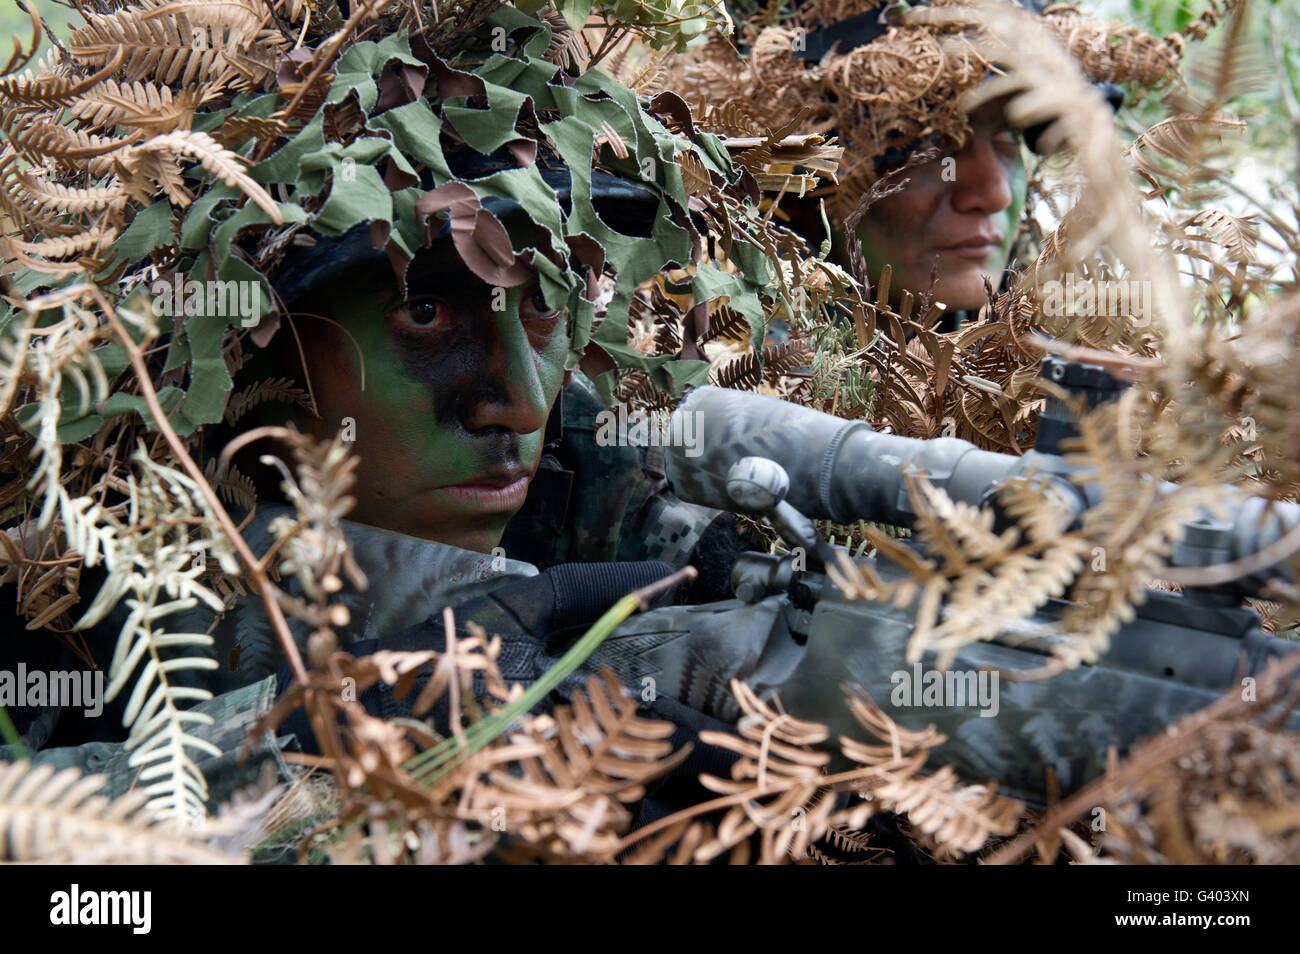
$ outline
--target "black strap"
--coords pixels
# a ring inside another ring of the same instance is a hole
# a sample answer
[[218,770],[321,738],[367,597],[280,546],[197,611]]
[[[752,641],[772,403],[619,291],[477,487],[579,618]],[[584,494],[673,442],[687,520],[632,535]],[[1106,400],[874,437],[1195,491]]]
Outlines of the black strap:
[[859,14],[816,31],[807,33],[804,38],[803,49],[794,51],[795,58],[808,62],[819,63],[834,46],[840,54],[865,45],[880,37],[888,28],[889,24],[882,21],[883,11],[870,11]]

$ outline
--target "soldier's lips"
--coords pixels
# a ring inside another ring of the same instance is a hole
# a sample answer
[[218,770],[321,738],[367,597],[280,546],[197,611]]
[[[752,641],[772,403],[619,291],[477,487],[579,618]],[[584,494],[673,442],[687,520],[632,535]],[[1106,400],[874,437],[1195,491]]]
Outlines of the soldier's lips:
[[981,261],[988,259],[1001,248],[1001,239],[994,236],[976,236],[938,249],[941,253],[957,257]]
[[527,474],[503,484],[499,479],[488,477],[473,478],[471,482],[438,488],[435,492],[449,497],[467,508],[483,513],[500,513],[514,511],[521,507],[527,494],[530,478]]

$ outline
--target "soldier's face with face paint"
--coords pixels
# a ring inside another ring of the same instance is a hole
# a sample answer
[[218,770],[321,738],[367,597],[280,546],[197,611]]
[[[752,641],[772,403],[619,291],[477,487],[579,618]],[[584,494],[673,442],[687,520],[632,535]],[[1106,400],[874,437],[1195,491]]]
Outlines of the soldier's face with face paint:
[[907,183],[900,191],[877,201],[868,211],[857,230],[873,280],[886,262],[893,266],[892,287],[922,294],[933,285],[934,299],[953,309],[977,309],[986,301],[985,278],[996,288],[1007,260],[1025,198],[1025,171],[1020,159],[1020,133],[1005,126],[998,103],[971,114],[972,135],[961,149],[949,148],[934,160],[906,172]]
[[445,241],[418,255],[409,268],[406,295],[399,293],[390,268],[349,276],[317,290],[293,308],[295,313],[317,313],[330,321],[296,320],[321,419],[303,423],[315,432],[332,436],[350,417],[355,423],[355,449],[361,459],[351,520],[486,553],[498,544],[507,521],[521,506],[540,459],[546,420],[561,388],[569,341],[563,312],[549,309],[535,282],[496,291],[471,273]]

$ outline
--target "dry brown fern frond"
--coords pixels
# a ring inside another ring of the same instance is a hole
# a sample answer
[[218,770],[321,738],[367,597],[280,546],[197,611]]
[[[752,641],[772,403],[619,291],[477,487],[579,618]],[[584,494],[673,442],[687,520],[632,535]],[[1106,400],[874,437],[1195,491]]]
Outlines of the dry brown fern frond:
[[304,407],[309,407],[309,399],[306,392],[288,378],[269,378],[254,383],[232,393],[227,403],[223,419],[226,424],[233,425],[249,411],[260,404],[270,401],[293,404]]
[[[1295,346],[1300,327],[1300,296],[1293,292],[1276,298],[1260,309],[1230,342],[1217,326],[1198,327],[1190,339],[1179,344],[1188,351],[1188,377],[1178,382],[1163,374],[1154,385],[1171,394],[1177,394],[1180,407],[1204,413],[1178,413],[1179,427],[1186,446],[1201,448],[1202,466],[1216,470],[1222,479],[1232,480],[1251,473],[1250,492],[1278,499],[1287,499],[1300,476],[1300,435]],[[1236,448],[1253,449],[1250,457],[1234,461]]]
[[205,467],[205,477],[222,498],[228,503],[235,504],[248,513],[256,509],[257,493],[253,481],[231,464],[219,475],[216,471],[216,461],[210,460]]
[[1070,648],[1058,651],[1068,663],[1093,661],[1108,647],[1110,637],[1123,623],[1134,619],[1136,608],[1145,601],[1150,581],[1161,578],[1167,559],[1186,531],[1185,522],[1195,518],[1203,509],[1225,505],[1223,489],[1211,480],[1218,475],[1208,467],[1186,466],[1187,484],[1166,492],[1160,483],[1168,446],[1182,444],[1157,425],[1149,426],[1150,457],[1138,457],[1133,434],[1129,430],[1138,392],[1128,392],[1114,406],[1102,406],[1079,421],[1080,449],[1066,458],[1101,489],[1101,501],[1083,514],[1080,529],[1092,557],[1070,591],[1071,606],[1066,610],[1061,624],[1072,636]]
[[567,705],[557,706],[550,716],[530,717],[520,733],[511,733],[493,752],[470,757],[463,771],[479,779],[466,792],[461,803],[470,816],[489,821],[495,811],[503,815],[506,828],[517,842],[516,851],[532,850],[547,860],[611,859],[632,817],[625,805],[643,798],[646,783],[669,771],[690,753],[689,746],[674,752],[669,738],[675,729],[671,723],[638,717],[637,705],[609,669],[587,678],[585,692],[574,690]]
[[1206,161],[1212,153],[1211,146],[1222,145],[1224,135],[1243,133],[1246,127],[1244,122],[1227,115],[1199,113],[1178,114],[1164,118],[1138,135],[1126,150],[1126,157],[1136,172],[1153,188],[1145,194],[1146,198],[1165,197],[1176,183],[1184,187],[1191,181],[1214,178],[1217,172]]
[[137,132],[123,138],[103,136],[66,126],[14,110],[0,113],[0,125],[4,130],[11,146],[24,158],[38,166],[53,161],[72,171],[88,170],[94,175],[100,174],[109,168],[101,158],[140,140],[143,133]]
[[1152,36],[1133,26],[1079,16],[1076,11],[1060,6],[1045,10],[1044,21],[1092,80],[1119,83],[1134,83],[1140,92],[1155,89],[1177,78],[1181,49],[1166,40]]
[[736,357],[711,370],[712,383],[719,387],[730,387],[743,391],[753,390],[763,381],[770,383],[791,370],[802,367],[811,356],[807,342],[797,339],[783,344],[765,344],[761,357],[754,352]]
[[645,372],[634,369],[624,373],[614,391],[615,398],[620,402],[630,407],[652,412],[673,409],[678,402],[671,393],[659,388]]
[[430,725],[410,719],[387,721],[369,715],[355,698],[380,681],[399,699],[418,690],[412,711],[419,717],[437,703],[446,713],[453,734],[467,744],[474,722],[522,694],[520,685],[507,690],[495,661],[502,643],[470,622],[468,637],[456,635],[449,611],[447,652],[381,652],[356,660],[336,652],[309,674],[308,685],[295,685],[264,721],[273,726],[293,707],[304,702],[324,739],[321,766],[332,770],[343,799],[337,817],[321,829],[335,831],[332,855],[382,862],[463,863],[494,852],[502,861],[609,862],[631,817],[625,805],[642,797],[647,783],[673,768],[690,750],[671,751],[672,724],[639,717],[637,701],[605,669],[548,714],[521,713],[503,734],[468,747],[429,780],[412,772],[412,755],[439,742]]
[[244,855],[214,851],[205,844],[202,828],[190,833],[178,832],[175,825],[143,807],[149,797],[142,791],[132,791],[113,801],[99,793],[105,778],[95,775],[84,776],[77,767],[56,772],[49,764],[31,768],[28,762],[0,763],[0,845],[6,846],[2,861],[53,864],[228,864],[246,861]]
[[927,759],[929,751],[947,739],[931,727],[920,731],[902,729],[858,687],[846,689],[851,710],[858,723],[875,737],[878,744],[867,745],[842,738],[843,754],[868,768],[870,781],[858,791],[870,797],[871,805],[847,809],[848,826],[858,828],[874,811],[884,810],[907,814],[911,825],[927,837],[943,853],[961,855],[976,851],[994,835],[1005,835],[1014,831],[1025,806],[1016,800],[996,794],[995,785],[962,785],[948,765],[928,777],[917,774]]
[[21,39],[15,35],[11,35],[13,44],[13,51],[0,70],[0,76],[6,76],[23,68],[35,58],[40,47],[42,36],[42,23],[34,4],[27,6],[27,11],[32,23],[32,32],[30,44],[25,49]]
[[[244,158],[224,148],[206,133],[191,131],[178,131],[152,138],[123,152],[116,160],[120,167],[131,172],[145,168],[142,164],[150,157],[162,157],[173,161],[185,159],[197,161],[206,171],[227,185],[238,187],[278,226],[284,223],[278,207],[263,187],[243,170]],[[174,202],[179,197],[172,196]]]
[[72,105],[72,114],[92,127],[109,129],[118,124],[143,130],[151,136],[190,128],[195,110],[202,104],[201,91],[189,88],[174,92],[168,86],[142,81],[118,83],[112,80],[106,80],[89,92],[76,98]]
[[764,123],[742,102],[730,101],[722,104],[702,102],[692,111],[696,116],[695,123],[698,128],[721,135],[732,137],[748,136],[751,131],[762,128]]
[[723,307],[710,314],[708,330],[700,338],[701,344],[716,341],[749,341],[751,330],[747,318],[740,313],[727,307]]
[[17,201],[33,215],[52,214],[73,216],[100,212],[111,208],[116,209],[124,205],[128,198],[120,185],[116,184],[100,188],[79,188],[66,185],[24,171],[18,177],[18,183],[25,191]]
[[[1023,453],[1032,443],[1041,401],[1037,381],[1043,350],[1032,341],[1034,305],[1024,294],[991,292],[979,319],[954,332],[939,333],[931,328],[942,307],[934,303],[922,314],[907,294],[896,310],[887,305],[893,270],[885,265],[872,301],[861,293],[861,281],[842,274],[823,280],[819,274],[810,282],[824,285],[837,316],[854,315],[854,353],[836,345],[826,326],[808,331],[814,349],[813,372],[804,401],[843,416],[858,416],[867,410],[850,410],[849,402],[825,396],[827,371],[852,371],[855,367],[870,371],[870,408],[866,418],[873,426],[913,438],[958,437],[985,449],[1008,453]],[[872,190],[886,192],[898,184],[887,176],[877,181]],[[860,210],[869,205],[870,194],[859,205]]]
[[274,75],[285,40],[277,30],[260,30],[266,14],[261,4],[250,0],[141,0],[138,4],[104,15],[89,13],[86,26],[72,32],[67,45],[73,57],[95,68],[124,53],[121,69],[129,82],[149,78],[163,84],[226,86],[237,89],[260,86]]
[[1245,264],[1253,261],[1259,235],[1257,224],[1249,218],[1241,218],[1217,209],[1204,209],[1179,223],[1179,228],[1185,231],[1194,228],[1202,230],[1208,239],[1223,248],[1229,261],[1236,264]]
[[53,51],[42,67],[40,75],[32,76],[30,69],[21,75],[13,75],[0,78],[0,93],[12,103],[52,110],[56,110],[96,87],[114,73],[121,64],[121,54],[109,59],[99,71],[86,76],[69,72]]
[[[1248,28],[1252,5],[1234,0],[1229,0],[1207,21],[1203,16],[1202,21],[1214,26],[1219,19],[1231,17],[1218,45],[1202,47],[1196,57],[1189,57],[1188,77],[1193,87],[1209,90],[1211,103],[1220,104],[1249,93],[1257,93],[1270,89],[1273,70],[1265,58],[1264,50]],[[1185,34],[1200,40],[1205,39],[1205,34],[1196,29],[1194,20]],[[1211,0],[1210,12],[1218,4]]]
[[[1070,509],[1049,495],[1049,489],[1027,479],[1008,486],[1009,516],[1018,516],[1026,525],[1014,524],[998,535],[992,531],[994,513],[954,501],[919,475],[907,474],[907,488],[916,516],[914,535],[926,558],[871,527],[863,531],[881,555],[909,571],[903,580],[886,585],[870,566],[844,558],[827,572],[848,599],[890,601],[901,608],[917,602],[916,622],[907,648],[907,660],[914,663],[930,650],[938,653],[937,668],[946,669],[962,646],[1002,636],[1051,598],[1061,596],[1079,572],[1090,543],[1080,534],[1064,532],[1073,518]],[[1052,650],[1069,657],[1071,640]]]
[[[706,863],[696,860],[697,849],[716,840],[715,827],[708,822],[686,818],[668,827],[621,857],[619,863],[623,865],[644,865],[663,864],[675,866]],[[727,862],[732,865],[746,865],[751,863],[752,851],[750,841],[740,841],[730,851]]]
[[24,174],[31,175],[24,167],[24,162],[16,151],[6,145],[0,149],[0,211],[5,215],[4,233],[34,239],[41,235],[50,236],[75,234],[81,230],[81,226],[69,220],[69,213],[60,214],[56,208],[46,209],[41,197],[30,195],[21,178]]
[[[982,846],[990,835],[1012,832],[1023,808],[1017,801],[996,795],[990,786],[960,786],[946,768],[929,777],[920,774],[931,750],[946,740],[932,728],[916,732],[897,725],[858,688],[848,694],[854,719],[871,734],[872,743],[841,736],[838,747],[854,767],[831,775],[825,774],[829,730],[819,723],[800,720],[783,711],[778,700],[761,700],[743,681],[733,680],[730,686],[742,713],[735,734],[701,732],[701,741],[739,754],[727,780],[703,774],[700,782],[722,797],[660,820],[625,837],[624,848],[644,839],[654,839],[632,856],[640,862],[663,860],[676,845],[675,859],[705,862],[758,839],[758,862],[770,864],[807,858],[820,840],[856,850],[870,850],[869,842],[855,833],[877,811],[914,811],[913,823],[925,841],[941,851],[958,856]],[[717,809],[724,813],[715,828],[698,820],[700,815]],[[848,808],[835,808],[842,793],[859,795]]]
[[732,767],[730,781],[702,774],[700,783],[711,790],[727,796],[740,796],[719,823],[715,838],[696,849],[696,860],[707,861],[761,831],[761,862],[772,864],[788,857],[803,857],[809,844],[826,833],[835,800],[824,785],[824,769],[831,756],[812,747],[830,738],[828,730],[821,724],[798,720],[760,700],[746,684],[734,679],[731,688],[743,714],[737,725],[739,737],[723,733],[701,732],[701,741],[733,751],[742,757]]
[[[97,227],[74,236],[62,236],[31,243],[15,239],[11,241],[12,247],[28,256],[34,255],[51,260],[86,257],[97,260],[117,236],[117,229]],[[38,271],[45,271],[44,264],[27,258],[28,267]],[[63,268],[61,264],[51,263],[54,273],[60,273]]]
[[[543,58],[568,70],[579,72],[585,71],[590,61],[591,51],[585,42],[581,31],[570,28],[563,15],[548,5],[541,10],[538,15],[552,30],[551,39]],[[617,68],[610,69],[607,63],[607,71],[618,79]]]

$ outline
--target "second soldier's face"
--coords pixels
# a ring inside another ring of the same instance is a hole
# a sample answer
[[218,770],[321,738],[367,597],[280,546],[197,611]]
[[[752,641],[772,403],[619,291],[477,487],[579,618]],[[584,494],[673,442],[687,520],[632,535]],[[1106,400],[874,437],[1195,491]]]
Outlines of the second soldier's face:
[[911,180],[902,190],[873,204],[857,229],[874,280],[885,263],[893,265],[892,287],[923,295],[935,280],[933,298],[950,309],[977,309],[985,302],[984,277],[997,289],[1024,199],[1025,173],[1020,157],[1020,134],[978,114],[972,117],[973,134],[962,149],[942,151],[938,159],[918,166],[903,174]]
[[316,312],[328,321],[297,318],[307,367],[321,419],[311,425],[320,434],[352,431],[360,461],[355,490],[356,506],[348,517],[358,522],[486,553],[498,544],[508,519],[520,509],[540,459],[546,421],[562,385],[569,341],[563,312],[549,309],[535,283],[495,290],[473,275],[453,252],[427,265],[423,255],[409,267],[407,297],[396,294],[391,272],[334,285],[293,310],[301,314]]

